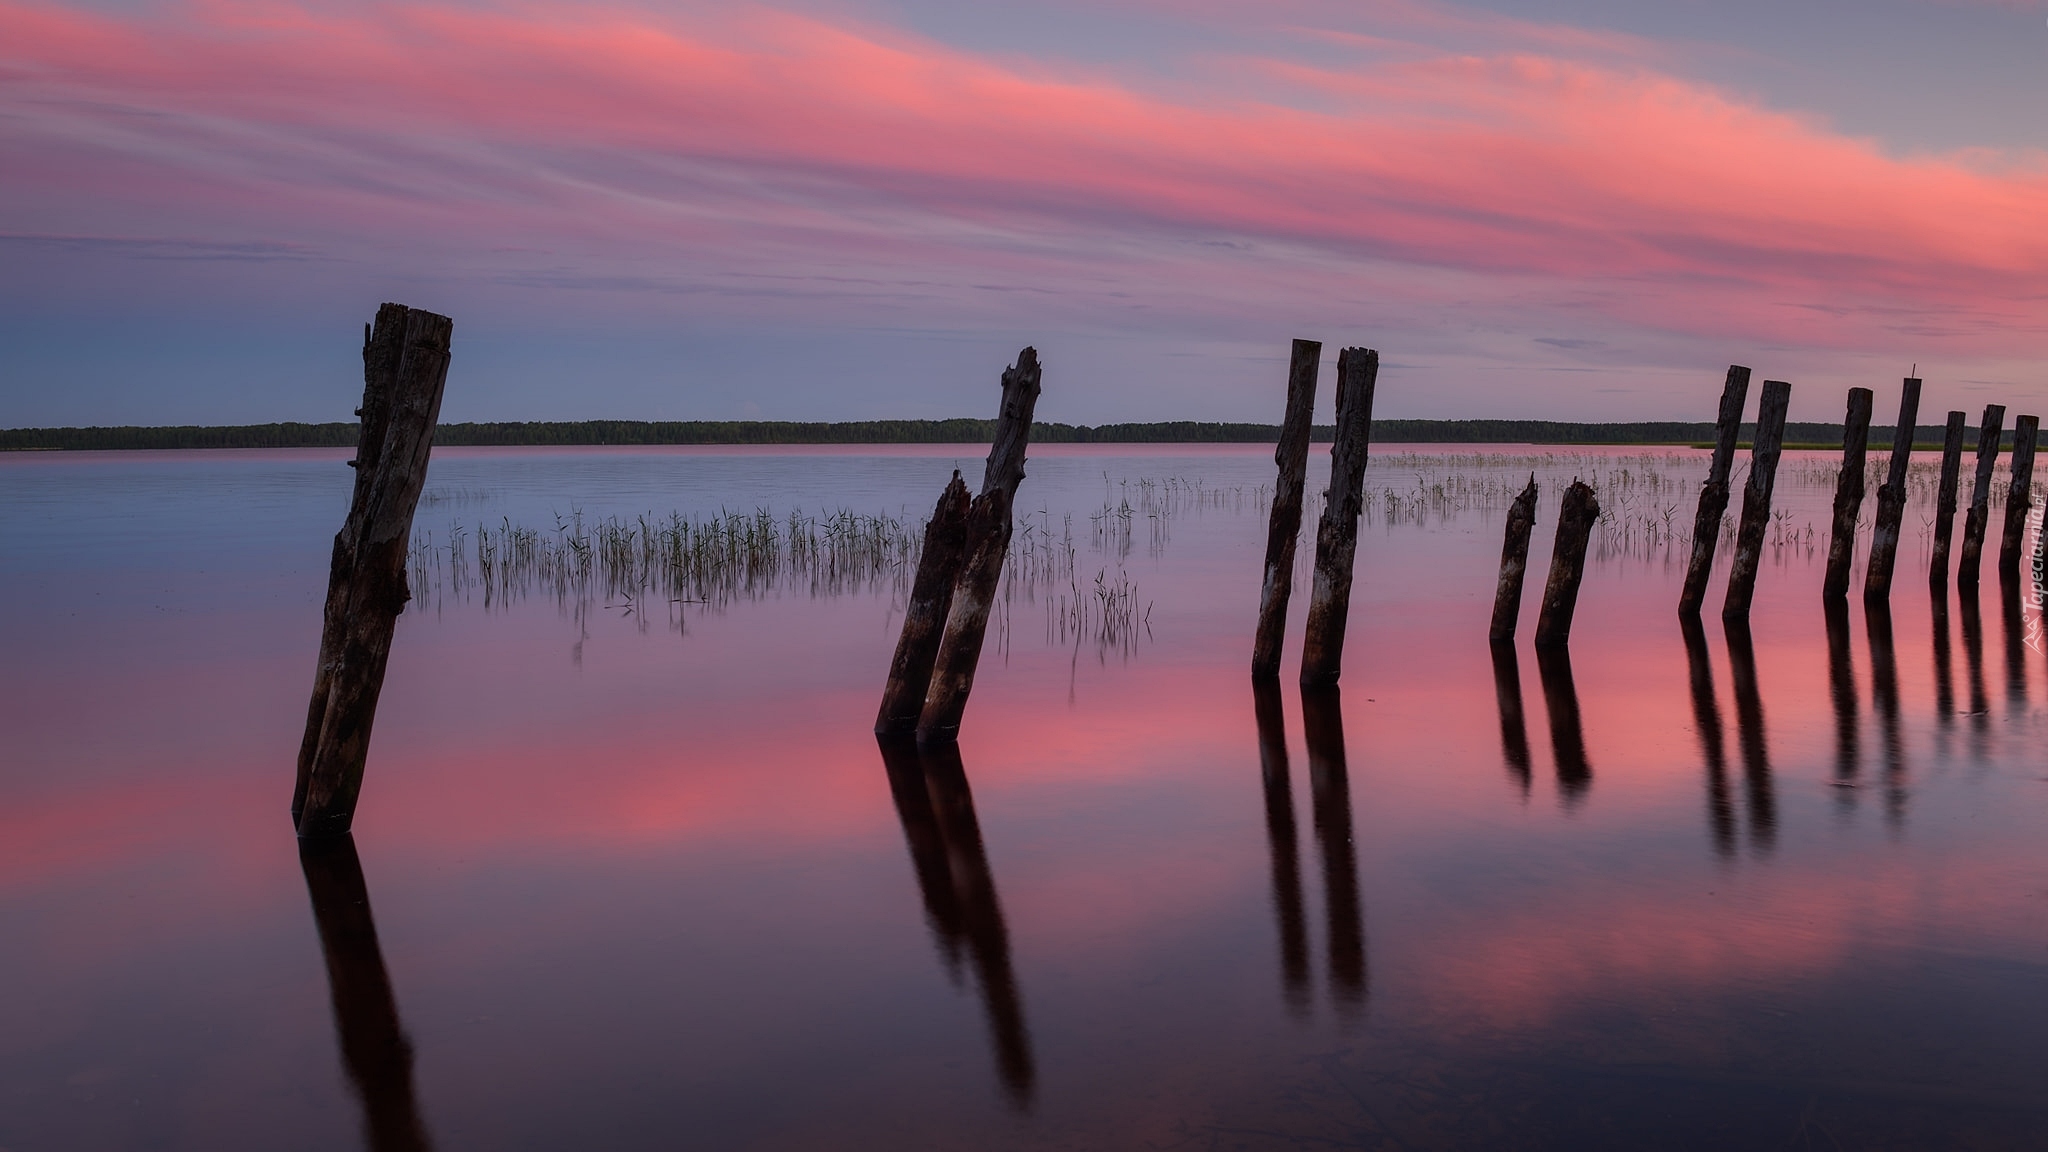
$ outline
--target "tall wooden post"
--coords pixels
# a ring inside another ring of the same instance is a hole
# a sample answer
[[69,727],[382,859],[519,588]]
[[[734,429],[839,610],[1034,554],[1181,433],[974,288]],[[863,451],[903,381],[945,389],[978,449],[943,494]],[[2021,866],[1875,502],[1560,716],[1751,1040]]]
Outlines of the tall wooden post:
[[955,470],[927,525],[903,625],[875,725],[877,735],[914,732],[923,707],[953,597],[953,590],[965,549],[971,500],[959,472]]
[[1539,493],[1532,471],[1528,484],[1512,503],[1506,517],[1501,563],[1488,639],[1495,642],[1511,640],[1516,630],[1526,570],[1527,556]]
[[1750,368],[1731,364],[1727,374],[1717,420],[1716,437],[1708,478],[1703,485],[1696,514],[1691,553],[1680,601],[1681,615],[1697,615],[1703,603],[1712,568],[1721,522],[1729,501],[1729,480],[1750,378]]
[[1304,494],[1306,461],[1312,428],[1313,405],[1321,352],[1321,342],[1295,339],[1292,348],[1286,408],[1275,456],[1278,472],[1270,514],[1269,531],[1259,612],[1254,639],[1252,674],[1255,680],[1278,679]]
[[1835,495],[1827,566],[1823,591],[1827,599],[1838,599],[1844,596],[1850,582],[1856,527],[1865,488],[1865,461],[1869,424],[1873,403],[1873,391],[1865,388],[1852,388],[1848,395],[1844,429],[1843,458]]
[[1791,385],[1782,381],[1766,381],[1763,389],[1733,561],[1722,614],[1724,619],[1746,619],[1752,602],[1763,542],[1767,531],[1776,469],[1779,461]]
[[1552,562],[1542,601],[1534,643],[1539,646],[1553,646],[1568,643],[1590,532],[1600,513],[1600,506],[1592,488],[1576,479],[1563,496],[1554,545]]
[[1971,502],[1965,520],[1963,545],[1958,564],[1958,585],[1964,589],[1975,589],[1978,584],[1981,555],[1989,520],[1989,498],[1997,457],[2001,444],[2005,409],[2003,405],[1986,405],[1981,421]]
[[365,384],[353,503],[333,549],[320,654],[299,760],[292,812],[300,837],[348,833],[360,791],[371,731],[396,621],[410,595],[405,571],[412,521],[426,473],[450,358],[452,320],[443,316],[388,302],[381,306],[364,345]]
[[1367,461],[1372,422],[1371,414],[1379,362],[1378,352],[1365,348],[1345,348],[1339,354],[1331,481],[1318,527],[1315,566],[1304,640],[1301,681],[1304,686],[1332,686],[1339,681],[1355,562],[1358,524],[1362,513],[1362,484]]
[[1999,569],[2002,581],[2011,582],[2017,579],[2024,544],[2027,517],[2032,505],[2032,477],[2038,429],[2038,416],[2021,414],[2014,422],[2014,444],[2010,467],[2010,480],[1999,560]]
[[1929,575],[1932,587],[1945,588],[1947,584],[1954,514],[1956,509],[1962,446],[1965,432],[1966,412],[1950,411],[1947,416]]
[[1012,511],[1015,494],[1025,474],[1023,469],[1041,381],[1041,368],[1033,347],[1021,351],[1015,366],[1003,372],[1001,408],[980,494],[973,500],[967,516],[963,557],[954,587],[950,609],[933,664],[933,675],[915,733],[920,744],[955,740],[972,686],[988,620],[1013,529]]
[[1895,427],[1892,452],[1888,467],[1886,483],[1880,488],[1864,591],[1865,603],[1888,600],[1907,495],[1907,483],[1911,452],[1916,432],[1917,408],[1922,382],[1919,378],[1905,378],[1903,384],[1899,420]]

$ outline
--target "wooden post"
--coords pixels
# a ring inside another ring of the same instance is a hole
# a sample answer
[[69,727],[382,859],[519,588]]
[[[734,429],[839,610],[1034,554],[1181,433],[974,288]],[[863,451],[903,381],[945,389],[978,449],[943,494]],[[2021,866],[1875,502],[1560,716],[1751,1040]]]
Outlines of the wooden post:
[[360,791],[370,735],[397,617],[410,597],[405,568],[412,521],[426,472],[449,363],[452,321],[446,317],[388,302],[381,306],[364,345],[365,388],[352,508],[334,545],[320,654],[299,762],[292,812],[300,837],[348,833]]
[[1253,685],[1274,907],[1278,924],[1283,1000],[1296,1015],[1305,1013],[1309,1005],[1310,960],[1299,859],[1298,837],[1291,791],[1290,768],[1279,684],[1271,681],[1256,681]]
[[1317,532],[1317,547],[1310,604],[1307,614],[1301,674],[1303,686],[1331,686],[1339,681],[1354,570],[1358,525],[1363,510],[1362,489],[1372,425],[1371,415],[1379,361],[1378,352],[1368,348],[1347,348],[1340,351],[1331,478]]
[[1592,488],[1575,479],[1563,497],[1554,545],[1552,562],[1542,601],[1534,643],[1540,647],[1568,643],[1591,529],[1600,513],[1600,506]]
[[982,490],[972,503],[967,516],[963,559],[955,582],[951,607],[934,661],[932,679],[917,726],[919,743],[955,740],[971,689],[994,597],[1013,530],[1012,509],[1016,491],[1024,476],[1023,469],[1042,373],[1034,348],[1021,351],[1015,366],[1003,372],[1001,413],[987,462]]
[[2001,444],[2005,406],[1993,404],[1986,406],[1981,422],[1971,503],[1966,514],[1963,545],[1958,565],[1958,585],[1965,589],[1975,589],[1978,584],[1981,555],[1989,520],[1989,497],[1996,460]]
[[2021,414],[2014,421],[2014,444],[2010,467],[2011,474],[1999,560],[2001,580],[2009,583],[2017,580],[2026,532],[2026,522],[2032,506],[2032,477],[2038,429],[2038,416]]
[[1724,619],[1746,619],[1750,610],[1764,538],[1767,531],[1776,470],[1781,452],[1784,425],[1789,401],[1790,383],[1766,380],[1762,392],[1748,478],[1745,486],[1742,512],[1722,615]]
[[1362,906],[1357,869],[1340,690],[1332,686],[1302,689],[1303,716],[1311,786],[1312,816],[1322,863],[1330,992],[1339,1013],[1349,1016],[1361,1011],[1369,991]]
[[1954,514],[1956,509],[1962,445],[1965,432],[1966,412],[1950,411],[1947,417],[1929,574],[1931,586],[1945,589],[1947,584]]
[[1697,615],[1703,603],[1712,568],[1721,522],[1729,501],[1729,480],[1750,378],[1750,368],[1731,364],[1727,374],[1717,420],[1716,437],[1708,478],[1703,484],[1695,520],[1691,553],[1680,602],[1680,612],[1684,615]]
[[1865,388],[1852,388],[1848,394],[1844,431],[1843,458],[1835,495],[1827,565],[1823,591],[1825,598],[1833,600],[1844,597],[1850,581],[1857,523],[1865,487],[1865,461],[1869,424],[1873,403],[1873,391]]
[[901,632],[875,725],[877,735],[914,732],[926,698],[935,661],[953,599],[953,589],[965,548],[967,521],[972,501],[958,471],[954,471],[925,529],[923,546]]
[[1593,773],[1586,753],[1580,712],[1568,646],[1543,646],[1536,649],[1539,675],[1542,684],[1560,793],[1566,805],[1576,804],[1590,788]]
[[1515,499],[1507,512],[1500,570],[1488,639],[1496,642],[1511,640],[1516,630],[1526,569],[1527,555],[1539,493],[1532,471],[1527,486]]
[[1313,406],[1321,351],[1321,342],[1295,339],[1292,348],[1286,407],[1275,456],[1278,472],[1270,514],[1269,531],[1258,620],[1255,631],[1252,670],[1254,680],[1278,679],[1302,508],[1306,463],[1312,427]]
[[1892,454],[1888,464],[1887,481],[1879,490],[1876,516],[1864,590],[1866,604],[1888,600],[1907,493],[1907,482],[1910,457],[1916,430],[1917,408],[1922,381],[1917,378],[1904,378],[1899,419],[1894,431]]

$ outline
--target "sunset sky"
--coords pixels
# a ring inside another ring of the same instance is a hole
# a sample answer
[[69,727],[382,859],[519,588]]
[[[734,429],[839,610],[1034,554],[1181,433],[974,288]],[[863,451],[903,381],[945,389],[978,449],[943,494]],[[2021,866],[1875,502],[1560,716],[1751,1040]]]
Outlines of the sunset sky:
[[1881,413],[1914,363],[1928,380],[1922,420],[1995,401],[2038,412],[2048,385],[2048,0],[1982,0],[1379,2],[823,0],[765,4],[221,0],[0,3],[0,425],[346,420],[360,393],[359,327],[385,299],[452,314],[457,342],[443,419],[843,419],[993,415],[997,371],[1029,342],[1047,363],[1041,417],[1054,420],[1278,419],[1290,336],[1380,348],[1383,416],[1709,420],[1729,361],[1794,382],[1793,419],[1838,419],[1846,386],[1877,387]]

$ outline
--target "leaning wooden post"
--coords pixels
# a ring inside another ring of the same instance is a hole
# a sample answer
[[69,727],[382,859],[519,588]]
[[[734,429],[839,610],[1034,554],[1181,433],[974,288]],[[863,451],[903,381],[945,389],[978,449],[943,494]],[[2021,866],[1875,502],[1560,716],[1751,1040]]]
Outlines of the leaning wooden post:
[[1880,487],[1864,591],[1866,604],[1888,600],[1906,499],[1910,456],[1916,432],[1917,408],[1922,380],[1908,377],[1904,379],[1899,419],[1894,431],[1893,446],[1885,484]]
[[1507,514],[1500,570],[1488,639],[1497,642],[1512,639],[1515,633],[1525,575],[1528,549],[1539,492],[1532,472],[1527,486],[1514,500]]
[[1945,588],[1947,584],[1954,514],[1956,508],[1962,446],[1965,432],[1966,412],[1952,410],[1947,416],[1929,575],[1931,587]]
[[2027,518],[2032,506],[2032,476],[2038,428],[2038,416],[2021,414],[2014,422],[2014,444],[2010,467],[2011,474],[1999,560],[2000,580],[2010,582],[2017,578],[2023,549]]
[[1781,451],[1784,425],[1789,402],[1790,384],[1782,381],[1766,381],[1763,389],[1734,556],[1722,614],[1724,619],[1747,619],[1769,519],[1775,473]]
[[1727,374],[1717,420],[1716,437],[1708,478],[1703,485],[1696,514],[1691,553],[1680,602],[1681,615],[1697,615],[1703,603],[1711,572],[1722,519],[1729,503],[1729,482],[1750,376],[1750,368],[1731,364]]
[[1327,687],[1339,682],[1355,563],[1358,524],[1362,513],[1362,485],[1367,462],[1372,422],[1371,416],[1379,359],[1377,350],[1347,347],[1340,352],[1331,478],[1317,532],[1317,547],[1310,605],[1307,613],[1300,683],[1306,687]]
[[365,386],[354,501],[334,546],[319,663],[300,759],[292,811],[300,837],[348,833],[359,794],[373,721],[397,617],[410,597],[405,568],[412,521],[426,472],[450,358],[452,321],[444,316],[389,303],[382,305],[364,346]]
[[1024,476],[1023,468],[1042,374],[1034,347],[1021,351],[1015,366],[1003,372],[1001,408],[980,494],[972,501],[966,521],[964,552],[952,595],[952,602],[934,662],[932,677],[915,733],[920,744],[955,740],[971,689],[992,605],[1013,529],[1012,508],[1016,491]]
[[1542,602],[1534,641],[1540,648],[1568,643],[1591,530],[1600,513],[1600,506],[1592,488],[1576,479],[1563,495],[1551,566]]
[[1960,588],[1975,589],[1978,584],[1982,548],[1988,526],[1989,510],[1988,502],[1996,460],[2001,444],[2005,406],[1993,404],[1986,407],[1981,421],[1972,499],[1965,520],[1963,546],[1958,565],[1958,583]]
[[1850,581],[1857,522],[1865,487],[1865,461],[1869,424],[1873,403],[1873,392],[1866,388],[1852,388],[1848,395],[1844,429],[1843,458],[1835,495],[1828,559],[1823,591],[1825,598],[1832,600],[1844,597]]
[[959,472],[955,470],[927,525],[903,625],[875,725],[877,735],[910,733],[915,729],[924,704],[953,597],[953,590],[964,552],[971,500]]
[[1292,346],[1286,409],[1275,454],[1278,474],[1271,507],[1268,540],[1258,620],[1255,632],[1252,671],[1254,680],[1278,680],[1301,516],[1307,456],[1312,428],[1313,404],[1321,352],[1321,342],[1295,339]]

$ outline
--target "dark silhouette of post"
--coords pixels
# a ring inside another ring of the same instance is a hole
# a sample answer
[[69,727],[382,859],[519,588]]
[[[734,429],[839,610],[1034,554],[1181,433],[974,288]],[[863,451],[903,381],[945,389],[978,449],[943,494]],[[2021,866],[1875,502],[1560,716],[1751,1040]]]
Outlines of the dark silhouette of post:
[[1865,487],[1865,461],[1869,426],[1873,403],[1873,391],[1865,388],[1852,388],[1848,393],[1843,442],[1843,458],[1835,493],[1827,565],[1823,589],[1824,597],[1832,600],[1844,597],[1850,582],[1857,524]]
[[2007,698],[2013,715],[2024,715],[2028,708],[2027,645],[2019,582],[2015,579],[2002,579],[2000,583],[2000,605],[2005,645]]
[[1745,780],[1745,792],[1753,851],[1766,854],[1774,850],[1776,827],[1774,787],[1771,772],[1763,704],[1749,623],[1746,617],[1724,618],[1724,630],[1728,646]]
[[1734,811],[1728,785],[1723,722],[1718,705],[1709,650],[1702,625],[1697,615],[1683,615],[1680,620],[1688,661],[1689,685],[1694,718],[1706,772],[1709,829],[1717,856],[1728,857],[1734,853],[1736,833]]
[[1590,533],[1600,513],[1599,501],[1589,486],[1575,479],[1562,498],[1550,570],[1543,595],[1534,642],[1538,647],[1563,645],[1569,641]]
[[1254,698],[1271,874],[1272,898],[1278,929],[1283,1000],[1296,1015],[1307,1012],[1310,992],[1309,948],[1300,872],[1298,838],[1292,796],[1283,709],[1279,685],[1273,681],[1254,681]]
[[363,353],[365,384],[351,508],[334,542],[316,677],[297,766],[292,815],[300,837],[348,833],[360,793],[370,737],[396,622],[410,596],[406,567],[413,517],[426,474],[450,359],[452,320],[440,315],[386,302],[366,331]]
[[1301,682],[1304,686],[1332,686],[1339,681],[1355,562],[1358,524],[1362,513],[1362,484],[1368,456],[1379,354],[1368,348],[1345,348],[1339,354],[1331,481],[1318,525],[1316,557],[1304,637]]
[[1956,508],[1962,449],[1965,432],[1966,412],[1950,411],[1947,416],[1937,501],[1929,575],[1931,587],[1945,589],[1948,581],[1954,515]]
[[1025,347],[1013,367],[1003,371],[1001,408],[981,487],[967,514],[963,553],[946,622],[934,660],[931,681],[916,730],[919,742],[941,742],[955,740],[972,687],[988,621],[1013,530],[1012,510],[1017,489],[1025,477],[1024,466],[1041,380],[1041,368],[1034,348]]
[[1965,520],[1963,545],[1958,564],[1958,583],[1961,588],[1974,589],[1978,586],[1981,555],[1989,521],[1989,499],[1997,457],[2001,445],[2005,407],[1993,404],[1986,406],[1980,425],[1974,480],[1970,503]]
[[1888,463],[1886,483],[1880,487],[1864,592],[1865,603],[1888,600],[1906,499],[1910,457],[1916,431],[1917,409],[1922,380],[1904,378],[1899,418],[1894,430],[1892,453]]
[[1539,493],[1532,471],[1527,487],[1515,498],[1507,512],[1500,570],[1488,639],[1498,642],[1512,639],[1516,630],[1527,563],[1527,557]]
[[1945,730],[1952,726],[1955,707],[1948,594],[1945,582],[1938,582],[1931,592],[1932,655],[1935,677],[1937,724]]
[[1532,769],[1517,657],[1512,643],[1503,641],[1490,644],[1504,761],[1524,796],[1528,795],[1532,782]]
[[1704,601],[1721,525],[1730,497],[1729,483],[1750,376],[1750,368],[1732,364],[1727,372],[1717,420],[1715,445],[1711,459],[1709,476],[1703,485],[1696,514],[1690,556],[1680,602],[1681,614],[1697,615]]
[[1852,660],[1849,609],[1845,601],[1830,600],[1824,606],[1828,646],[1830,695],[1836,723],[1836,782],[1840,785],[1850,785],[1859,774],[1861,761],[1858,696]]
[[1969,696],[1969,715],[1971,719],[1971,750],[1974,758],[1982,760],[1989,726],[1989,700],[1984,657],[1984,647],[1981,608],[1975,587],[1959,590],[1960,626],[1963,641]]
[[965,549],[971,499],[957,469],[939,499],[924,534],[922,549],[903,623],[875,726],[876,734],[908,733],[915,730],[928,692],[931,676],[953,599],[953,590]]
[[1325,896],[1329,978],[1332,998],[1340,1015],[1353,1016],[1362,1011],[1369,992],[1362,905],[1357,870],[1340,693],[1335,686],[1302,689],[1304,725],[1309,764],[1313,820],[1321,858]]
[[1306,465],[1311,433],[1315,389],[1321,354],[1320,341],[1293,340],[1285,414],[1275,455],[1278,472],[1270,513],[1269,530],[1258,620],[1255,629],[1252,669],[1253,679],[1278,679],[1302,511]]
[[373,1152],[425,1152],[433,1146],[421,1117],[413,1079],[413,1049],[403,1026],[379,944],[364,878],[352,836],[344,834],[300,839],[299,853],[328,976],[334,1021],[342,1062],[362,1108],[366,1143]]
[[2017,579],[2024,547],[2027,517],[2032,507],[2032,478],[2038,428],[2038,416],[2021,414],[2014,421],[2014,443],[2010,466],[2010,481],[1998,564],[2002,581],[2009,582]]
[[1750,610],[1768,522],[1776,469],[1779,461],[1791,385],[1783,381],[1766,381],[1762,392],[1748,478],[1745,485],[1742,511],[1722,614],[1724,619],[1746,619]]
[[1870,648],[1873,706],[1882,728],[1882,745],[1884,752],[1884,793],[1887,822],[1895,826],[1902,822],[1905,808],[1904,768],[1904,745],[1901,733],[1897,666],[1889,604],[1883,601],[1868,601],[1865,606],[1866,631]]
[[1592,768],[1586,753],[1580,711],[1568,648],[1560,645],[1539,647],[1536,652],[1539,672],[1544,694],[1552,747],[1561,797],[1568,806],[1579,802],[1591,786]]

